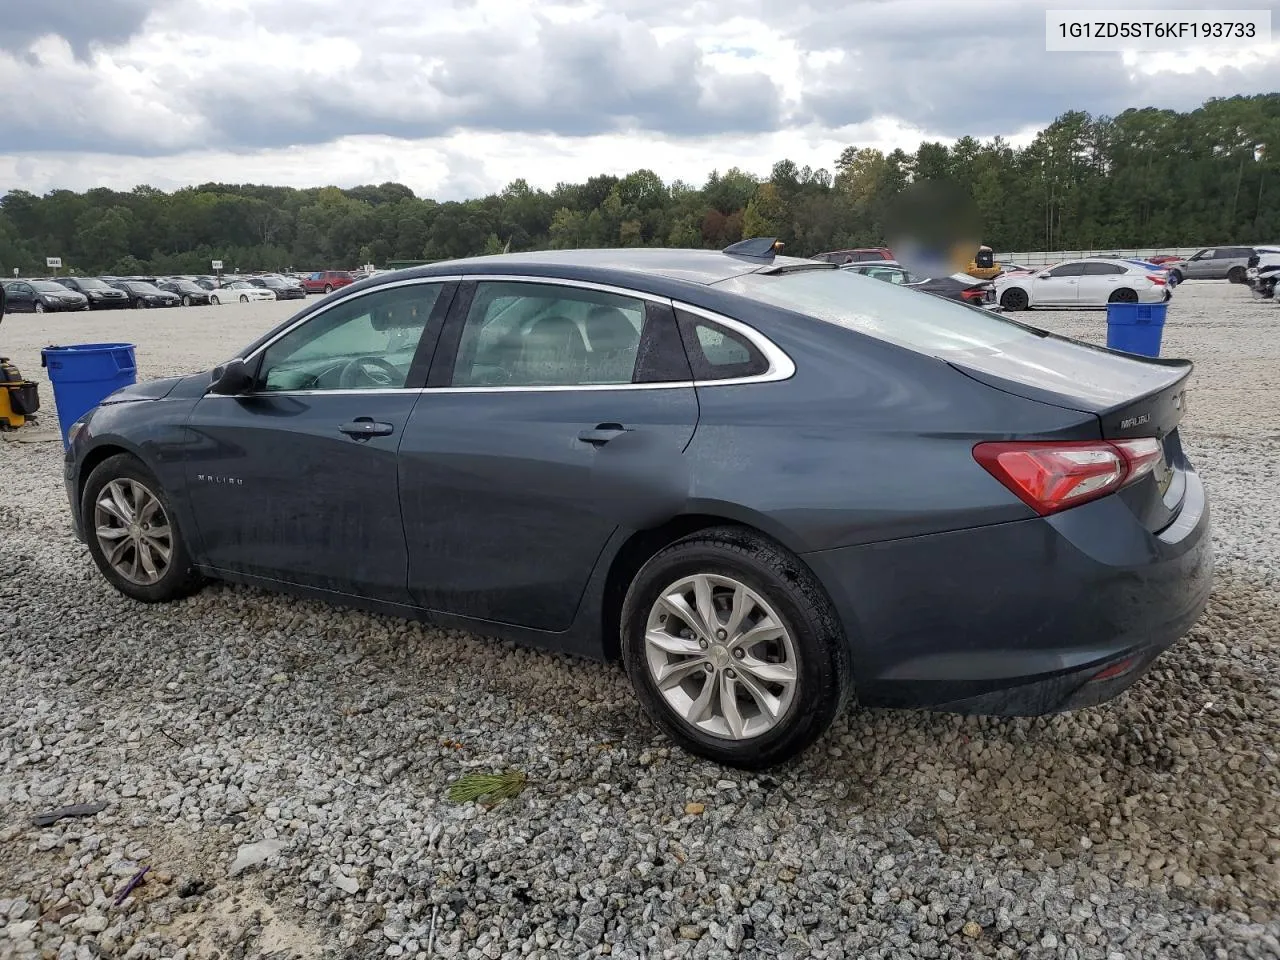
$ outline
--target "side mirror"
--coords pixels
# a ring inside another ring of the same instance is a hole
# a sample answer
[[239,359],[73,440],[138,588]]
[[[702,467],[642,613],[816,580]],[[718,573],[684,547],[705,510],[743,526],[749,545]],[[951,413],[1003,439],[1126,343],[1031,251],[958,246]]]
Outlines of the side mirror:
[[206,392],[210,394],[232,396],[243,394],[252,387],[252,378],[243,360],[238,358],[213,369],[211,384]]
[[1051,273],[1049,271],[1045,271],[1038,274],[1038,278],[1047,279],[1051,277]]

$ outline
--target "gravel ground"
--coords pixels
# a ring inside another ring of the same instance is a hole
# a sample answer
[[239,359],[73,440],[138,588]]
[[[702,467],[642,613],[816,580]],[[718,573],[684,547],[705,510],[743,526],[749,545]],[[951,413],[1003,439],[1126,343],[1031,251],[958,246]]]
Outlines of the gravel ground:
[[[766,776],[727,771],[669,748],[642,717],[618,669],[389,619],[217,584],[173,607],[138,606],[111,592],[69,530],[57,443],[0,443],[0,941],[0,957],[545,957],[733,957],[1274,958],[1280,955],[1280,683],[1280,310],[1227,283],[1189,283],[1178,290],[1166,334],[1166,353],[1199,361],[1183,439],[1211,489],[1219,579],[1206,618],[1124,697],[1098,708],[1047,719],[999,720],[887,711],[850,712],[803,761]],[[289,304],[249,304],[202,310],[5,318],[0,344],[29,377],[40,374],[38,346],[51,341],[128,340],[138,343],[142,378],[210,366],[293,309]],[[490,810],[448,801],[447,785],[466,770],[524,770],[530,782],[519,798]],[[1034,314],[1034,321],[1092,340],[1104,337],[1101,313]],[[35,813],[86,801],[107,804],[97,815],[33,827]],[[232,871],[241,847],[265,841],[266,862]],[[143,866],[150,870],[119,906],[115,902]]]

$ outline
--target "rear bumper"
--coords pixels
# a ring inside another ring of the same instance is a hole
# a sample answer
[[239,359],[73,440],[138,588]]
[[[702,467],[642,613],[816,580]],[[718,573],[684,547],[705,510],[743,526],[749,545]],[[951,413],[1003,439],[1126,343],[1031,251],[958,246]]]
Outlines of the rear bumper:
[[[840,611],[852,652],[858,696],[863,705],[919,708],[997,715],[1041,715],[1095,704],[1113,698],[1139,678],[1154,659],[1186,633],[1203,612],[1213,582],[1209,508],[1200,479],[1188,469],[1186,491],[1179,517],[1159,535],[1146,532],[1120,498],[1110,497],[1052,516],[935,535],[806,554],[805,559],[826,585]],[[1111,667],[1116,675],[1096,681],[1094,677]]]

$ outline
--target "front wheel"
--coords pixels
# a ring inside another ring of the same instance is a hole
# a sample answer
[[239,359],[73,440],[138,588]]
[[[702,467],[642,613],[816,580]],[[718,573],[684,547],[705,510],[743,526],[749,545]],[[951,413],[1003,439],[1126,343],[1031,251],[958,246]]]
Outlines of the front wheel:
[[213,294],[210,298],[210,303],[213,305],[219,305],[220,301],[219,297]]
[[1170,279],[1175,285],[1183,282],[1185,278],[1182,272],[1178,270],[1172,270],[1169,275]]
[[1003,293],[1000,299],[1000,304],[1005,310],[1014,311],[1026,310],[1029,306],[1029,298],[1027,292],[1017,287],[1011,287]]
[[117,454],[100,463],[86,480],[81,503],[82,522],[89,551],[103,576],[120,592],[142,602],[165,602],[187,595],[198,588],[202,579],[196,570],[173,511],[159,483],[142,462],[128,454]]
[[42,314],[46,312],[46,308],[43,303],[37,301],[34,305],[34,312],[38,314]]
[[330,294],[333,290],[333,286],[326,284],[323,290],[324,294]]
[[238,300],[242,303],[248,303],[249,298],[245,295],[241,295]]
[[644,711],[671,739],[689,751],[726,765],[747,769],[761,769],[796,757],[823,735],[846,702],[852,689],[847,646],[831,603],[811,573],[787,550],[753,532],[724,526],[693,534],[660,551],[643,566],[627,592],[621,616],[623,664]]
[[1137,292],[1130,288],[1119,288],[1110,295],[1108,303],[1136,303],[1139,299]]
[[181,302],[184,307],[191,307],[192,303],[191,297],[188,295],[184,295]]

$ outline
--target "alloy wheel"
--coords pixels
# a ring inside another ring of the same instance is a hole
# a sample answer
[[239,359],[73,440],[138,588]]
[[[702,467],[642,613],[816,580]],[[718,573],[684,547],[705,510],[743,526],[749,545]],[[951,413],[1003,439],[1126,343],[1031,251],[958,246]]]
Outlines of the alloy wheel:
[[795,693],[799,671],[793,639],[782,620],[766,600],[742,582],[721,575],[698,574],[680,579],[664,589],[650,610],[645,629],[645,660],[656,687],[672,711],[706,734],[734,740],[752,739],[772,730],[787,713]]
[[44,303],[36,302],[34,306],[34,312],[39,314],[43,314],[46,310]]
[[158,582],[167,572],[173,553],[173,535],[169,520],[158,497],[138,480],[122,478],[108,482],[97,496],[94,521],[95,535],[106,561],[116,573],[133,583],[144,586]]

